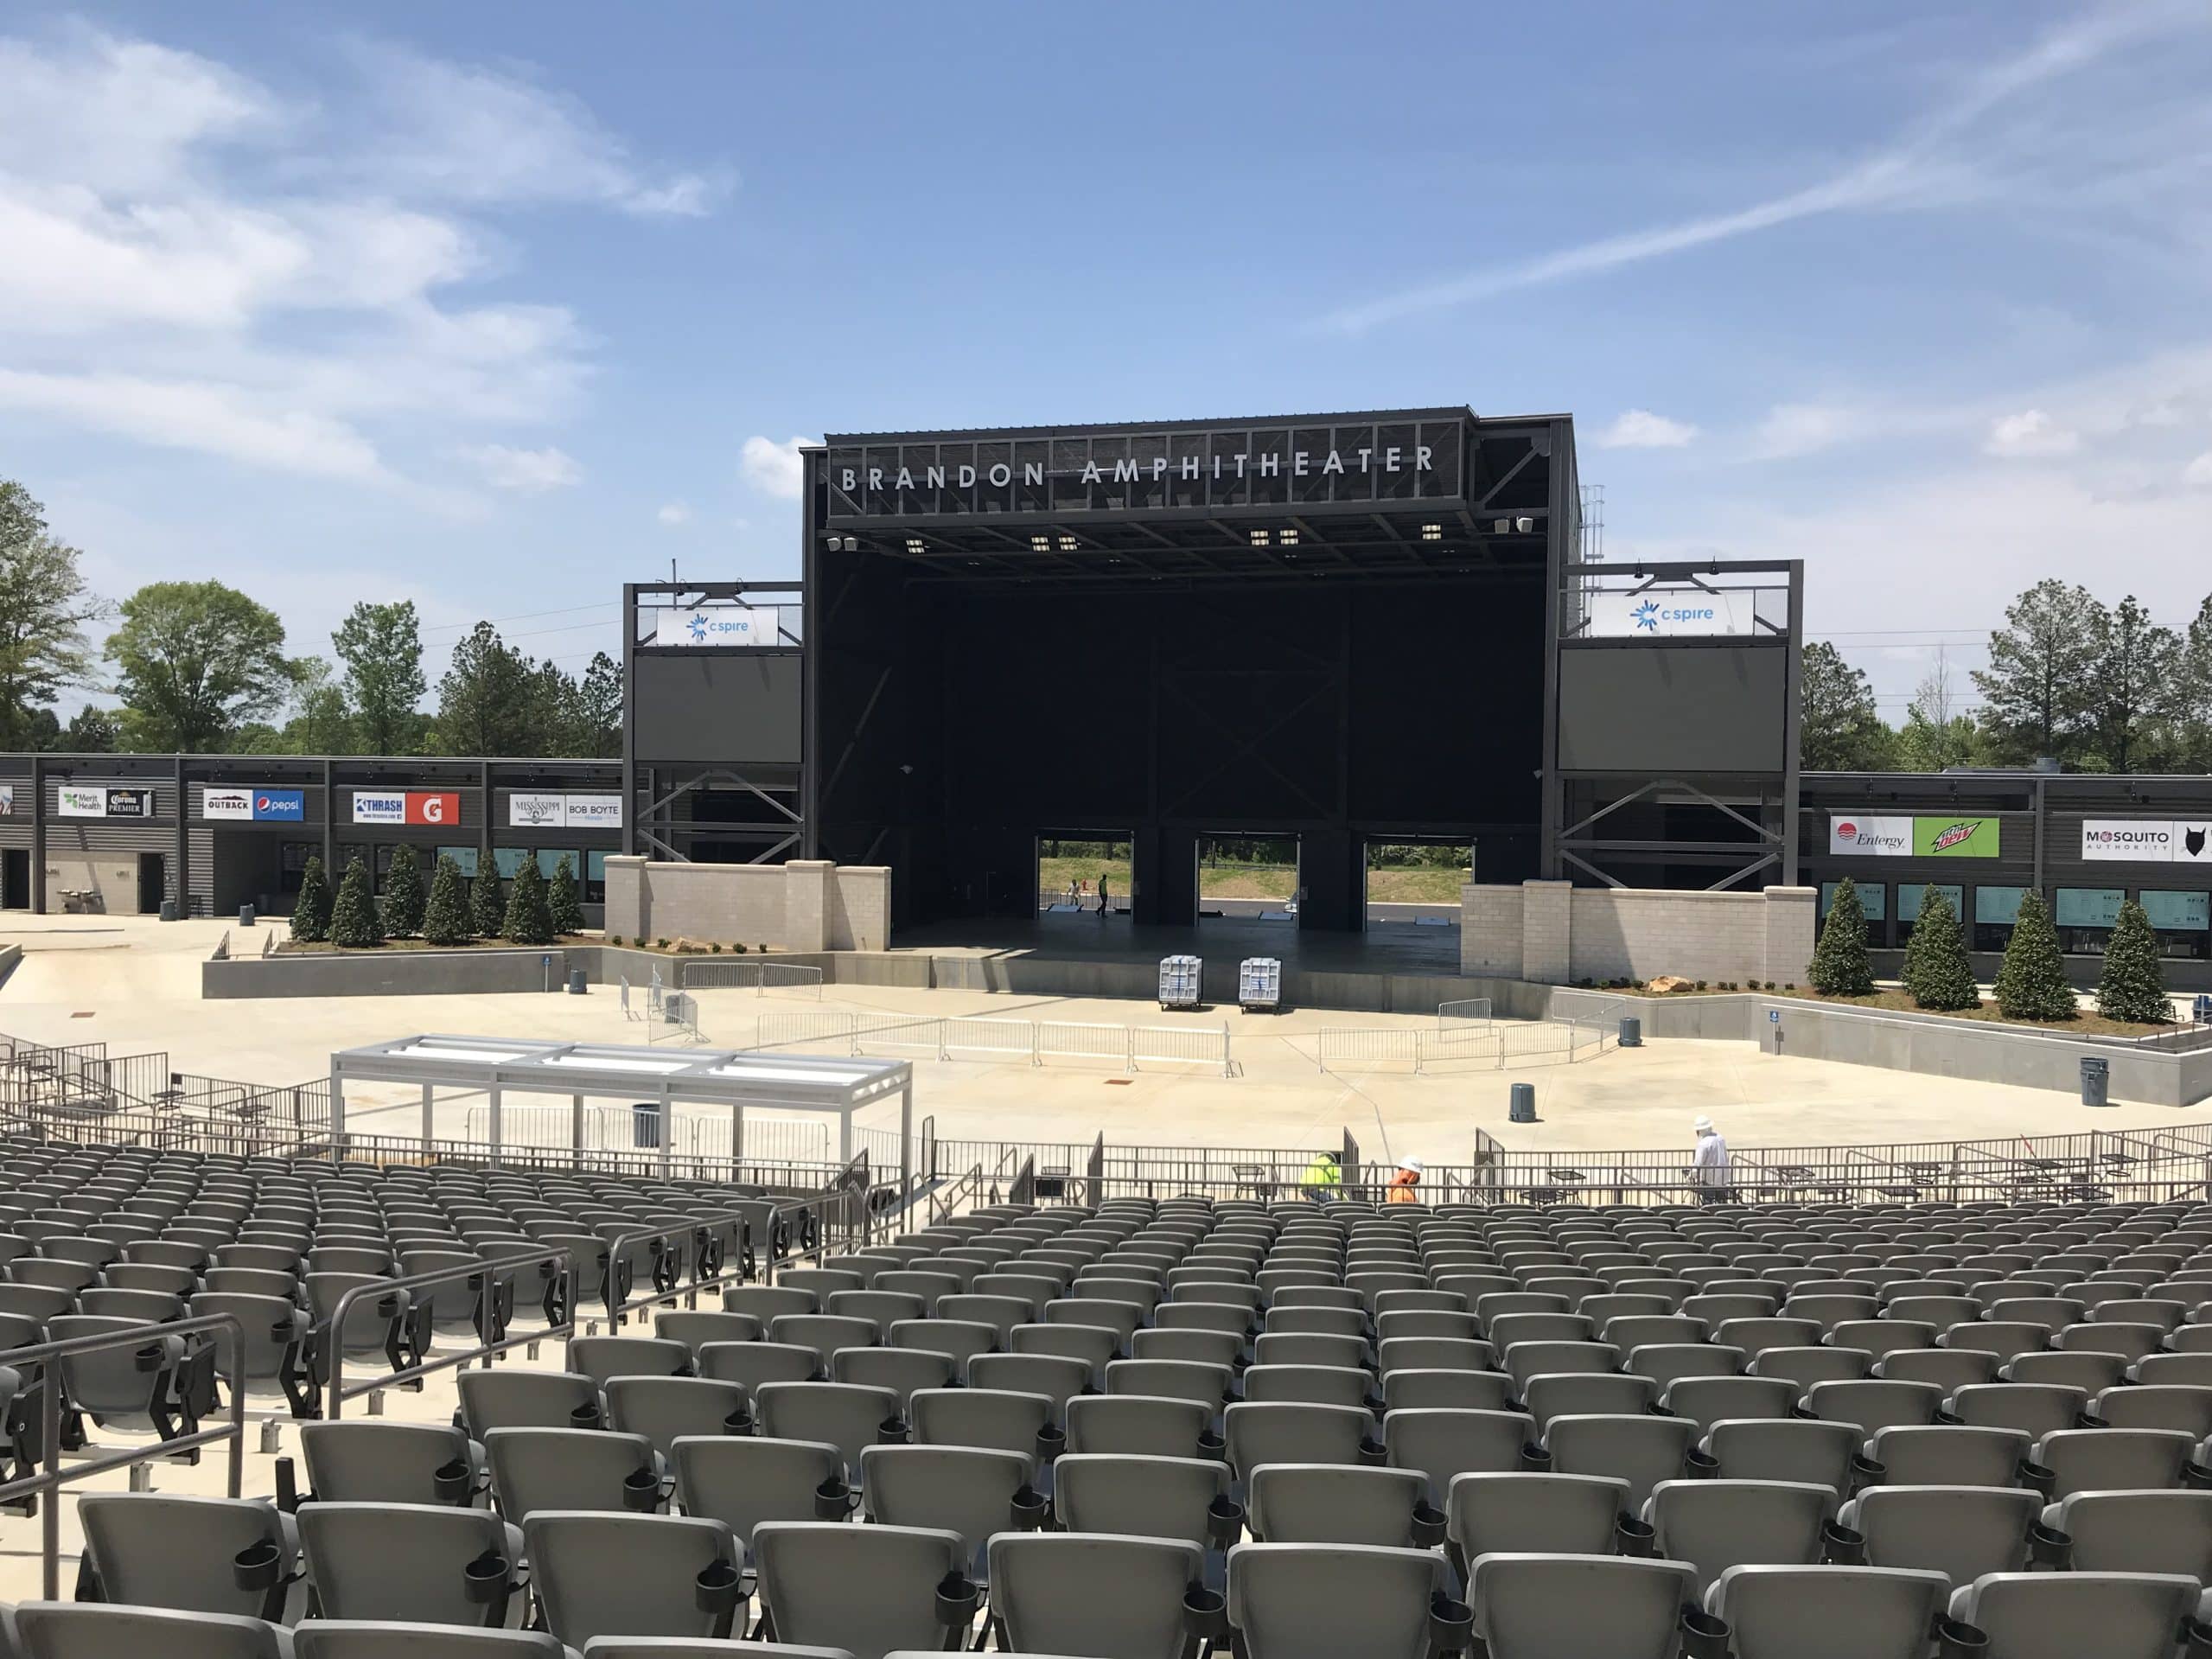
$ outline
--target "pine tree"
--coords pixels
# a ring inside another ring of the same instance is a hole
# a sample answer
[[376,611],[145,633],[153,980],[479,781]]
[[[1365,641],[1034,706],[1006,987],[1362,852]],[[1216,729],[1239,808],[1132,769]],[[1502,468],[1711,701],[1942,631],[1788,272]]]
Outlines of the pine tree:
[[526,857],[513,882],[501,931],[504,937],[515,943],[538,945],[551,942],[553,937],[553,924],[543,877],[534,857]]
[[1995,987],[1999,1011],[2009,1019],[2058,1021],[2072,1019],[2077,1011],[2074,992],[2066,978],[2063,959],[2049,912],[2038,893],[2030,890],[2022,897]]
[[403,844],[396,848],[386,880],[382,914],[386,934],[391,937],[409,937],[421,933],[424,924],[424,903],[418,854],[411,845]]
[[1931,885],[1924,891],[1909,948],[1918,954],[1909,957],[1907,984],[1918,1007],[1948,1011],[1978,1009],[1981,1000],[1967,952],[1961,920],[1947,896]]
[[295,941],[320,941],[328,939],[331,908],[331,895],[321,858],[310,855],[305,865],[290,922],[290,935]]
[[581,933],[584,926],[571,856],[564,854],[559,859],[548,891],[548,906],[553,930],[557,935],[565,935]]
[[2132,899],[2124,903],[2107,942],[2097,993],[2099,1011],[2108,1019],[2132,1023],[2168,1024],[2174,1017],[2164,984],[2156,935],[2140,903]]
[[480,939],[491,939],[499,936],[505,919],[505,905],[500,890],[500,883],[495,860],[488,854],[480,858],[479,872],[470,887],[471,931]]
[[332,907],[329,935],[333,943],[347,948],[373,947],[382,943],[384,938],[365,860],[356,854],[341,881]]
[[441,947],[466,943],[473,935],[470,911],[459,865],[450,856],[443,856],[437,862],[421,928],[425,942]]
[[1874,988],[1868,954],[1866,922],[1853,880],[1845,877],[1840,883],[1807,973],[1814,989],[1829,996],[1860,996],[1871,993]]

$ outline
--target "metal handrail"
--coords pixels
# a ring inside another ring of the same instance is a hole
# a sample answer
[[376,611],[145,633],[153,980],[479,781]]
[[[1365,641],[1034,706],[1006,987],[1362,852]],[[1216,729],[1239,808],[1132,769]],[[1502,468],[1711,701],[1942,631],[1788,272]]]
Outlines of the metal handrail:
[[[609,1271],[604,1298],[609,1320],[617,1324],[628,1315],[684,1296],[691,1297],[694,1306],[698,1291],[745,1280],[744,1253],[750,1241],[751,1223],[743,1211],[732,1209],[711,1213],[664,1228],[642,1230],[620,1235],[608,1244]],[[703,1226],[725,1221],[734,1221],[738,1226],[737,1252],[730,1270],[708,1279],[699,1279],[694,1262],[691,1282],[618,1300],[615,1293],[616,1267],[628,1247],[679,1236],[691,1241]],[[573,1341],[573,1309],[570,1337]]]
[[137,1348],[168,1337],[228,1333],[233,1355],[244,1353],[244,1328],[238,1315],[220,1312],[16,1348],[4,1355],[8,1369],[37,1367],[43,1370],[41,1410],[43,1471],[0,1485],[0,1504],[43,1494],[41,1550],[43,1598],[54,1601],[60,1595],[60,1489],[65,1483],[227,1440],[232,1444],[226,1495],[233,1500],[241,1496],[245,1424],[245,1388],[236,1385],[229,1389],[230,1420],[227,1425],[179,1436],[152,1447],[127,1448],[61,1467],[61,1390],[57,1361],[118,1348]]
[[[484,1277],[485,1306],[496,1298],[496,1277],[503,1272],[551,1261],[562,1264],[573,1286],[575,1270],[571,1251],[550,1248],[492,1258],[481,1258],[472,1263],[354,1286],[341,1294],[325,1328],[330,1332],[325,1418],[337,1421],[344,1400],[400,1385],[550,1337],[565,1337],[572,1333],[575,1316],[572,1294],[566,1323],[496,1341],[487,1340],[475,1347],[455,1353],[443,1354],[418,1365],[380,1375],[348,1390],[344,1385],[345,1328],[352,1307],[363,1298],[413,1291]],[[484,1323],[480,1319],[479,1335],[484,1335]]]

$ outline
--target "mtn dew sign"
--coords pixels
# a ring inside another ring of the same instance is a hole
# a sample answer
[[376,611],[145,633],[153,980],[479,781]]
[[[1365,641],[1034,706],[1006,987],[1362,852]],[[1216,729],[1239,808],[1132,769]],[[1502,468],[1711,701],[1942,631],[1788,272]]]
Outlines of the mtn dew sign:
[[2001,820],[1995,817],[1947,818],[1916,816],[1913,819],[1913,854],[1919,858],[1997,858],[2000,854]]

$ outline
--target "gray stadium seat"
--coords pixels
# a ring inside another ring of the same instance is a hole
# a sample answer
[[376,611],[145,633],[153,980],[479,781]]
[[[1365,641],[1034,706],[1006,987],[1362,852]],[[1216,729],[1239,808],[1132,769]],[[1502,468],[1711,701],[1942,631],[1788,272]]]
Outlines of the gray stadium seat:
[[413,1621],[444,1626],[522,1625],[526,1611],[521,1530],[486,1510],[418,1503],[313,1502],[303,1505],[296,1516],[301,1547],[322,1618],[375,1620],[403,1611]]
[[1706,1593],[1706,1611],[1728,1624],[1735,1659],[1923,1659],[1932,1630],[1945,1612],[1951,1586],[1938,1573],[1849,1566],[1798,1566],[1746,1565],[1728,1568]]
[[1238,1634],[1240,1650],[1250,1659],[1334,1659],[1353,1652],[1372,1659],[1425,1659],[1431,1648],[1432,1602],[1442,1588],[1441,1560],[1430,1551],[1341,1545],[1246,1543],[1229,1551],[1227,1578],[1227,1614]]
[[551,1510],[532,1515],[523,1523],[528,1559],[545,1624],[552,1634],[573,1649],[598,1636],[717,1637],[729,1636],[741,1608],[742,1550],[729,1526],[711,1518]]

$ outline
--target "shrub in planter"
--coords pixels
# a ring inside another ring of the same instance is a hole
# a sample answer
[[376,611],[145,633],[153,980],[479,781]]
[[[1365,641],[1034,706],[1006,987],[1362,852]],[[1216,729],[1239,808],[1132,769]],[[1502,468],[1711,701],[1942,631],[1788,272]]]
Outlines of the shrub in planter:
[[543,877],[534,858],[525,858],[511,885],[501,934],[512,942],[539,946],[551,941],[555,932]]
[[466,943],[473,935],[465,884],[456,861],[449,856],[438,858],[421,926],[421,932],[427,943],[440,946],[453,946]]
[[500,935],[506,913],[494,860],[488,858],[480,858],[479,873],[471,884],[469,894],[472,932],[480,939],[491,940]]
[[384,936],[365,861],[357,855],[348,867],[333,902],[329,937],[334,943],[345,948],[367,948],[382,944]]
[[2097,993],[2099,1011],[2109,1019],[2132,1023],[2169,1024],[2174,1017],[2164,979],[2157,939],[2140,903],[2132,899],[2124,903],[2107,944]]
[[333,900],[322,862],[318,855],[311,855],[305,864],[290,922],[290,935],[294,940],[312,942],[328,940]]
[[382,914],[386,935],[395,938],[413,936],[422,932],[424,916],[424,900],[418,854],[411,845],[403,844],[395,850],[386,880]]
[[1980,998],[1967,952],[1961,920],[1946,895],[1931,885],[1924,891],[1908,956],[1906,985],[1918,1007],[1941,1011],[1979,1009]]
[[2078,1011],[2074,992],[2066,978],[2063,958],[2048,907],[2037,892],[2030,890],[2022,897],[1995,986],[1999,1010],[2007,1018],[2048,1021],[2071,1020]]
[[584,924],[575,875],[571,857],[564,854],[559,858],[546,897],[554,932],[562,936],[583,932]]
[[1865,916],[1854,882],[1848,876],[1841,881],[1811,962],[1809,977],[1815,989],[1833,996],[1864,996],[1874,990],[1868,953]]

